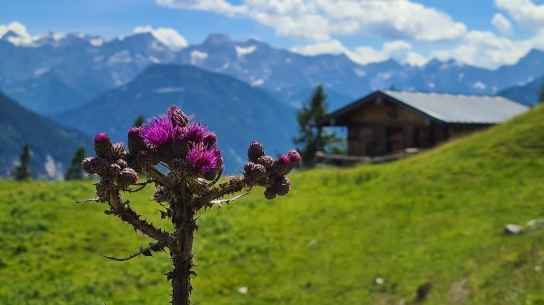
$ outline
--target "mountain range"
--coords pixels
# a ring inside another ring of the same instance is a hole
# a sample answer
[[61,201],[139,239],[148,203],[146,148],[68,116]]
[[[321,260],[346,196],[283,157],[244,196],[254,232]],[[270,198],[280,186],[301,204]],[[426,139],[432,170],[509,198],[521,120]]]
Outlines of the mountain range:
[[64,125],[72,127],[89,134],[95,134],[101,131],[106,131],[114,141],[126,141],[126,132],[136,117],[140,115],[149,118],[165,112],[172,105],[176,105],[189,115],[195,114],[195,121],[207,124],[210,131],[216,132],[218,139],[218,147],[222,150],[227,173],[232,173],[241,168],[246,161],[247,149],[251,142],[257,140],[263,143],[269,154],[284,153],[293,147],[291,138],[296,130],[295,109],[278,101],[268,93],[251,86],[230,76],[211,72],[189,65],[155,64],[150,66],[130,82],[110,91],[79,107],[56,115],[54,119]]
[[149,117],[165,112],[170,105],[177,105],[187,113],[196,115],[196,119],[209,124],[209,130],[217,132],[229,174],[242,166],[246,147],[253,139],[262,141],[270,154],[281,153],[291,148],[291,138],[296,132],[295,110],[309,98],[316,84],[323,84],[328,94],[329,110],[334,110],[377,89],[394,87],[398,89],[465,93],[470,94],[500,94],[527,105],[536,105],[536,94],[544,82],[540,67],[544,60],[544,51],[532,50],[515,64],[494,70],[482,69],[457,62],[432,60],[421,67],[402,65],[393,60],[363,65],[357,64],[344,55],[327,55],[307,56],[281,49],[276,49],[261,41],[250,39],[244,42],[234,42],[227,35],[213,34],[200,44],[183,47],[168,44],[151,32],[135,34],[107,41],[99,37],[76,33],[62,34],[47,33],[29,40],[9,31],[0,38],[0,88],[6,95],[0,95],[0,132],[0,146],[0,176],[5,176],[13,166],[24,142],[28,142],[35,153],[33,166],[41,177],[58,177],[78,145],[88,147],[93,143],[91,136],[100,131],[107,131],[115,141],[125,140],[126,131],[138,115]]
[[310,91],[319,83],[323,84],[329,93],[330,110],[335,109],[374,90],[393,87],[399,89],[484,94],[494,94],[509,87],[526,84],[541,75],[541,66],[544,62],[544,51],[532,50],[516,64],[489,70],[463,64],[452,60],[445,62],[433,60],[421,67],[404,65],[392,60],[364,65],[357,64],[343,54],[307,56],[281,49],[274,48],[262,41],[252,39],[237,43],[224,34],[212,34],[201,43],[182,48],[168,44],[151,32],[139,33],[110,40],[79,33],[59,34],[47,33],[29,40],[9,31],[0,38],[0,89],[29,109],[41,114],[52,117],[64,111],[76,108],[109,90],[127,84],[151,64],[162,63],[189,64],[210,71],[230,75],[253,86],[270,92],[282,102],[297,106],[307,98]]
[[80,147],[85,147],[88,153],[92,153],[92,138],[80,131],[70,128],[61,126],[49,119],[40,116],[22,107],[12,99],[0,92],[0,176],[8,177],[15,163],[19,161],[19,155],[24,144],[28,143],[33,156],[30,162],[31,170],[37,178],[62,178],[65,170],[76,150]]

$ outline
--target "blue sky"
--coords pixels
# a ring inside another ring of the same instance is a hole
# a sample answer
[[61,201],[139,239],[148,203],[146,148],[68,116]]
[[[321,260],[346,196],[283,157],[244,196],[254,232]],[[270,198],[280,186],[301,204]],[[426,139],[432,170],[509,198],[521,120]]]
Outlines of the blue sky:
[[79,32],[111,39],[123,35],[130,35],[136,27],[169,28],[174,30],[190,44],[200,43],[211,33],[226,33],[236,40],[258,38],[277,48],[284,48],[310,55],[328,53],[344,53],[361,64],[386,60],[392,58],[404,63],[420,66],[432,58],[443,60],[454,59],[463,63],[493,69],[501,65],[514,63],[532,48],[544,49],[544,0],[354,0],[88,0],[19,0],[3,2],[0,14],[0,35],[7,30],[13,21],[25,25],[28,35],[33,36],[48,31],[58,33]]

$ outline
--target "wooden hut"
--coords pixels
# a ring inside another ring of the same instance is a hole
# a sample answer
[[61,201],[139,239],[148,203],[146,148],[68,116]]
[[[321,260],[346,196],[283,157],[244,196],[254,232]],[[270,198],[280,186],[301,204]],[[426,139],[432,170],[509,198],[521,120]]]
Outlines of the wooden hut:
[[381,156],[398,152],[410,148],[431,148],[450,139],[466,135],[506,121],[527,111],[528,107],[501,96],[430,93],[407,91],[376,91],[330,114],[319,121],[318,126],[344,126],[348,128],[348,156]]

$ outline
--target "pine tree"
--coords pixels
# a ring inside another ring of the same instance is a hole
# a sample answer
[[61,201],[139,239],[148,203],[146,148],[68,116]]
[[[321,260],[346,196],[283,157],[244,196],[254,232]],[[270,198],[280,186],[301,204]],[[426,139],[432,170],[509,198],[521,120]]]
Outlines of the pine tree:
[[315,160],[315,155],[317,151],[325,151],[333,150],[338,151],[338,145],[343,144],[343,139],[339,138],[333,133],[327,132],[323,127],[317,126],[317,122],[328,114],[326,101],[327,95],[322,86],[318,84],[311,97],[302,107],[297,113],[297,119],[299,126],[299,137],[293,138],[293,142],[300,147],[300,152],[304,166],[309,166],[313,164]]
[[71,160],[71,164],[69,168],[67,170],[65,174],[65,180],[82,180],[84,177],[83,172],[81,168],[81,163],[86,156],[85,148],[83,147],[79,147],[74,154],[74,155]]
[[12,178],[18,181],[25,181],[29,180],[33,178],[30,168],[29,162],[32,157],[32,153],[29,148],[29,146],[26,142],[22,149],[20,156],[20,160],[19,164],[15,165],[12,173],[11,174]]
[[139,115],[135,120],[133,124],[133,127],[138,127],[142,126],[145,122],[145,119],[143,115]]
[[540,104],[544,103],[544,84],[543,84],[540,89],[538,93],[538,103]]

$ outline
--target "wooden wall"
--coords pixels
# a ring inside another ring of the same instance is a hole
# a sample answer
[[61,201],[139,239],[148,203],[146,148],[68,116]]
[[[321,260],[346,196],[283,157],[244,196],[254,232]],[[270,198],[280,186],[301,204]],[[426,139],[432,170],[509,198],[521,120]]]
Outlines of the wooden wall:
[[480,125],[441,125],[426,118],[422,115],[410,109],[382,100],[369,103],[349,114],[348,139],[348,155],[357,156],[378,156],[396,152],[411,147],[430,148],[453,138],[463,136],[488,127]]

